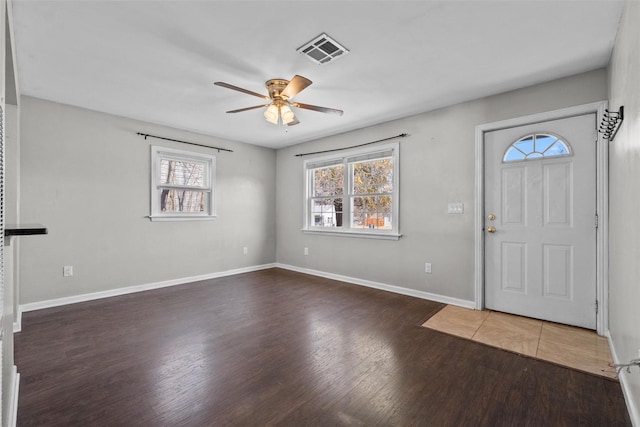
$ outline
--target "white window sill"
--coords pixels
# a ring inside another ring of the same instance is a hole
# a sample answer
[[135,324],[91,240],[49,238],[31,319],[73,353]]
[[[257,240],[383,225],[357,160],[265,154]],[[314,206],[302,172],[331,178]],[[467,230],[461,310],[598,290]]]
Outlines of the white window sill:
[[154,221],[193,221],[214,220],[218,217],[214,216],[194,215],[180,215],[178,216],[148,216],[149,220]]
[[307,234],[325,235],[332,236],[348,237],[363,238],[373,239],[388,240],[398,240],[403,235],[398,233],[382,232],[378,232],[364,231],[362,232],[350,230],[347,231],[343,230],[340,231],[336,230],[326,230],[306,229],[302,229],[303,232]]

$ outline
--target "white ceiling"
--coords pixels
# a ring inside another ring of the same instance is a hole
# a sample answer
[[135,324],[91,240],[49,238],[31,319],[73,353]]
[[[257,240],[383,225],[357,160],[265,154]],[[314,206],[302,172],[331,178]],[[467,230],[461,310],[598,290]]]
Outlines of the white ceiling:
[[[22,94],[252,144],[275,148],[337,134],[473,99],[607,66],[624,2],[616,0],[586,1],[538,1],[534,0],[470,1],[213,1],[13,0],[13,10],[19,86]],[[212,85],[217,80],[265,94],[264,81],[273,78],[289,79],[297,73],[315,82],[295,97],[295,101],[345,110],[343,117],[296,109],[300,124],[290,127],[273,125],[264,120],[262,108],[232,115],[224,111],[261,104],[258,98]],[[318,66],[295,50],[324,31],[351,52],[333,63]]]

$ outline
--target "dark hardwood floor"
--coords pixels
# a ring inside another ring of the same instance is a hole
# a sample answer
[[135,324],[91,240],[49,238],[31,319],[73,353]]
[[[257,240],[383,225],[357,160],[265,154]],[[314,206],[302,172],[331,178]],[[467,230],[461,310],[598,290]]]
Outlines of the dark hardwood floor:
[[18,426],[162,426],[265,425],[310,426],[316,425],[393,426],[624,426],[631,425],[619,383],[419,327],[423,322],[441,308],[441,304],[279,269],[273,269],[23,314],[23,331],[15,335],[16,364],[21,375]]

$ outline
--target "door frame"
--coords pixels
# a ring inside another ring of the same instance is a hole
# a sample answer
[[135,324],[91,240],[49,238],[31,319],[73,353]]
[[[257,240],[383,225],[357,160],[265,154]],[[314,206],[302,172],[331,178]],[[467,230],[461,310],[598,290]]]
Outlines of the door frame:
[[[475,129],[475,222],[474,226],[475,236],[475,309],[482,311],[485,307],[485,280],[484,201],[485,192],[484,179],[484,135],[488,132],[593,113],[597,114],[595,126],[599,123],[608,105],[607,100],[546,112],[478,125]],[[608,156],[608,147],[607,140],[597,131],[596,151],[596,210],[598,217],[598,227],[596,231],[596,296],[598,309],[596,315],[596,332],[600,335],[606,335],[608,331]]]

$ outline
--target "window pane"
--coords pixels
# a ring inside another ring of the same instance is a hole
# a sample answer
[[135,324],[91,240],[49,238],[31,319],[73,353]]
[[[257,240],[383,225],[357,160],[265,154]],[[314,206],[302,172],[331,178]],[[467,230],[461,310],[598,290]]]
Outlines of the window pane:
[[342,227],[343,206],[343,202],[342,198],[321,198],[319,199],[313,199],[311,209],[311,225],[315,227]]
[[351,228],[381,229],[392,229],[392,195],[382,195],[384,196],[352,197],[352,213]]
[[530,153],[534,151],[533,142],[533,136],[529,136],[518,141],[514,144],[515,146],[525,153]]
[[537,135],[536,134],[535,150],[536,152],[543,153],[551,144],[557,140],[557,138],[550,135],[541,134]]
[[168,159],[160,159],[160,183],[184,186],[195,186],[200,187],[207,186],[208,184],[205,179],[206,167],[205,163],[194,162]]
[[548,157],[559,156],[565,156],[569,154],[568,149],[565,144],[561,141],[558,140],[558,141],[551,146],[544,154],[544,155]]
[[393,163],[391,158],[353,163],[353,194],[361,194],[384,193],[393,191]]
[[343,195],[344,167],[343,165],[330,166],[332,167],[318,168],[313,170],[313,196],[315,197]]
[[513,161],[522,160],[525,158],[525,154],[520,151],[514,147],[512,146],[507,152],[505,156],[504,161]]
[[174,189],[166,189],[162,190],[158,190],[160,193],[160,210],[164,213],[201,213],[206,212],[208,201],[209,193],[202,191],[176,190]]

